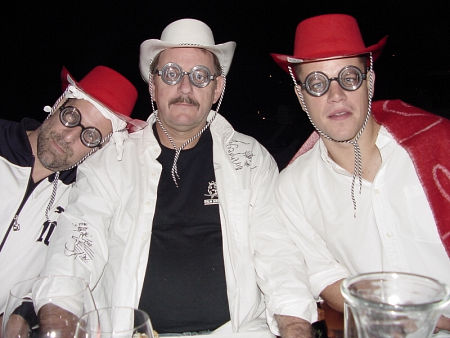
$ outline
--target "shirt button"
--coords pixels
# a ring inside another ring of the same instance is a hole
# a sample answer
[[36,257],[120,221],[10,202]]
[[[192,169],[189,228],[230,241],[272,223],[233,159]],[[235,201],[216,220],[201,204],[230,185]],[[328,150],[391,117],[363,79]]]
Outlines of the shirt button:
[[387,232],[386,235],[387,238],[392,238],[393,236],[392,232]]

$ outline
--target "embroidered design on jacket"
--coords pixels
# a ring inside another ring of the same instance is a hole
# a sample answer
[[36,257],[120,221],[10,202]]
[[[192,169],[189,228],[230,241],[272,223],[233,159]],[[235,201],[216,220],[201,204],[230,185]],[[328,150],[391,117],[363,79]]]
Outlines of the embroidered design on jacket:
[[73,256],[80,259],[84,262],[86,262],[93,259],[94,255],[92,248],[93,242],[88,238],[87,225],[86,223],[80,223],[78,224],[74,224],[76,235],[72,236],[73,243],[71,244],[65,243],[65,255],[71,257],[69,256]]
[[217,185],[215,181],[210,181],[212,182],[208,182],[207,194],[204,194],[204,196],[209,196],[209,199],[205,199],[204,201],[204,205],[212,205],[219,204],[218,194],[217,189]]
[[236,140],[232,140],[227,146],[227,152],[235,168],[235,170],[239,170],[245,167],[248,167],[253,170],[256,166],[252,166],[252,160],[255,155],[253,153],[250,149],[244,149],[250,144],[248,143]]

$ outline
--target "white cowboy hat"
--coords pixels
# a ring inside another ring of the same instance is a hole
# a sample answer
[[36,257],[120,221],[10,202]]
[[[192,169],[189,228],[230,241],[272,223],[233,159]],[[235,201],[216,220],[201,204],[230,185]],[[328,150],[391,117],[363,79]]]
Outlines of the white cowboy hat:
[[196,47],[205,49],[211,52],[217,56],[222,67],[225,75],[228,73],[232,60],[236,44],[234,41],[216,45],[214,39],[212,31],[209,26],[201,21],[194,19],[187,18],[175,21],[166,26],[161,35],[161,39],[148,39],[141,43],[140,50],[140,71],[144,80],[148,82],[151,63],[157,54],[168,48],[183,47]]

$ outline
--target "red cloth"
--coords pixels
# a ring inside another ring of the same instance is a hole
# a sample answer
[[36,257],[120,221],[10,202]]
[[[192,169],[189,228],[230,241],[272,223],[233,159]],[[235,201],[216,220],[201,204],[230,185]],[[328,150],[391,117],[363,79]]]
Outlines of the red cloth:
[[[402,147],[409,153],[430,205],[437,225],[440,237],[449,256],[450,256],[450,120],[410,105],[400,100],[373,101],[372,108],[372,114],[376,121],[385,127]],[[310,149],[319,138],[318,132],[313,132],[304,144],[292,158],[291,162],[296,158]]]

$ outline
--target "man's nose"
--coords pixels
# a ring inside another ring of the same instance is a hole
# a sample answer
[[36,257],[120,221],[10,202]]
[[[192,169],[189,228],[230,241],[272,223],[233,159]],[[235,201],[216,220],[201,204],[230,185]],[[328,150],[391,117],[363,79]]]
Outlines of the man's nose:
[[184,93],[187,93],[192,92],[192,88],[193,86],[191,82],[190,83],[189,75],[187,74],[183,74],[178,85],[179,85],[179,90]]
[[328,101],[333,102],[339,102],[346,98],[346,92],[341,86],[339,83],[337,78],[331,78],[330,81],[328,92],[326,94],[328,97]]
[[81,126],[75,126],[77,127],[68,128],[70,127],[65,127],[62,133],[64,141],[68,143],[72,143],[80,139],[80,135],[82,131],[82,130]]

